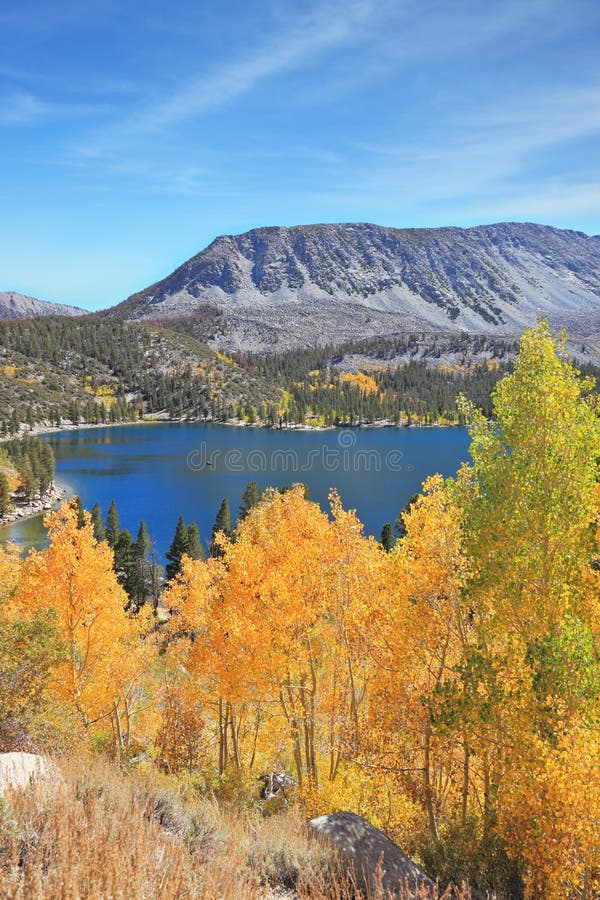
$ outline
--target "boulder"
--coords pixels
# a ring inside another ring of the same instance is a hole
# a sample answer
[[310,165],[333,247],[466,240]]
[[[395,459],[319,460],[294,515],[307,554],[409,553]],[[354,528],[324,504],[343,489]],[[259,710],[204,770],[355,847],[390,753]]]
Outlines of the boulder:
[[23,752],[0,753],[0,797],[4,796],[9,789],[24,789],[33,784],[43,784],[49,787],[55,787],[62,782],[62,777],[56,765],[49,759],[41,755]]
[[352,863],[359,888],[369,896],[379,896],[382,888],[384,897],[420,897],[436,896],[436,885],[418,866],[403,853],[401,849],[382,832],[359,815],[349,812],[340,812],[321,816],[310,821],[309,826],[317,834],[331,842],[343,857]]

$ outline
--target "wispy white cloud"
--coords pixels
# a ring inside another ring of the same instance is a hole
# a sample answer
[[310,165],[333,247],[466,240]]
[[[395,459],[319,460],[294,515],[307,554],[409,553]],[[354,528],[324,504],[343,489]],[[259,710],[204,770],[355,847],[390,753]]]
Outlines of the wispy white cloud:
[[258,53],[228,64],[206,75],[197,75],[179,87],[171,96],[152,104],[133,118],[132,127],[137,130],[151,131],[182,122],[219,107],[251,91],[266,79],[295,68],[315,58],[323,51],[360,37],[360,29],[373,13],[374,3],[369,0],[356,0],[352,3],[325,5],[298,20],[284,35],[267,43]]
[[17,91],[3,97],[0,101],[0,126],[23,126],[35,124],[41,120],[46,119],[50,112],[49,106],[29,92],[23,91]]
[[50,101],[26,90],[5,91],[0,97],[0,127],[14,127],[33,126],[55,119],[86,117],[97,114],[104,110],[103,106],[84,103],[80,104],[75,103]]
[[532,90],[513,100],[503,99],[467,116],[450,112],[436,122],[416,141],[410,138],[396,143],[374,142],[357,142],[356,148],[373,162],[367,184],[373,190],[381,190],[384,184],[408,186],[409,193],[418,193],[422,199],[442,201],[505,189],[510,178],[512,190],[518,189],[520,178],[527,174],[530,184],[542,175],[534,170],[541,166],[544,155],[556,148],[600,135],[600,83],[587,85],[563,85],[542,90]]
[[345,3],[338,0],[314,8],[308,12],[295,18],[282,33],[268,41],[256,52],[232,61],[205,73],[196,73],[183,81],[168,95],[155,94],[124,120],[112,124],[109,128],[81,140],[77,146],[77,151],[82,157],[99,158],[111,155],[115,147],[121,147],[142,135],[168,130],[219,108],[249,93],[270,79],[313,62],[324,52],[361,39],[361,29],[368,23],[376,7],[376,0],[354,0]]
[[495,198],[492,204],[483,199],[480,203],[467,205],[463,211],[466,216],[479,220],[488,220],[492,218],[526,219],[559,223],[568,219],[596,218],[600,204],[600,181],[578,181],[571,183],[563,183],[550,179],[537,185],[535,191],[524,190],[506,197]]

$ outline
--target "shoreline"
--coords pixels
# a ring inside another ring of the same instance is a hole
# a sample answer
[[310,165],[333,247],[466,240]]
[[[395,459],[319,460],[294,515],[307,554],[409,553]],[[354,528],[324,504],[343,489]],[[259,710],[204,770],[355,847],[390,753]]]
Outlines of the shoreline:
[[150,425],[179,424],[194,424],[242,428],[262,429],[276,431],[329,432],[330,431],[387,428],[400,430],[405,429],[451,428],[462,427],[460,423],[439,423],[435,422],[430,424],[414,423],[395,423],[386,419],[356,424],[320,425],[312,425],[304,423],[292,424],[281,426],[273,426],[260,423],[250,423],[237,420],[219,421],[199,419],[145,418],[122,422],[67,424],[56,426],[35,425],[26,431],[0,438],[0,443],[5,440],[16,440],[30,436],[73,432],[103,428],[124,427]]
[[7,515],[0,518],[0,528],[8,527],[42,516],[55,509],[57,505],[69,498],[71,492],[67,486],[59,482],[53,482],[51,487],[43,496],[23,504],[13,504],[13,510]]

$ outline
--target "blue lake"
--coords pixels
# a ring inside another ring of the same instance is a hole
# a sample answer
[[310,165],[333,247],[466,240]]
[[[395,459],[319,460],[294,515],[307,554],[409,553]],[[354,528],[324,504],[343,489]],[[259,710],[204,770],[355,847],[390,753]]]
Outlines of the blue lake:
[[[228,498],[234,518],[245,486],[251,479],[261,486],[280,486],[300,481],[307,484],[314,499],[327,509],[329,489],[336,487],[346,508],[356,508],[367,532],[378,536],[385,521],[393,522],[412,493],[419,490],[424,477],[437,472],[449,477],[468,456],[469,437],[463,428],[372,428],[323,431],[271,430],[188,423],[164,423],[85,429],[44,436],[54,447],[57,461],[57,481],[80,496],[86,509],[99,501],[104,513],[114,497],[120,514],[122,526],[136,533],[140,519],[144,518],[159,553],[163,554],[170,544],[178,516],[182,513],[186,522],[197,521],[205,544],[210,537],[217,510],[223,497]],[[44,530],[40,517],[0,529],[0,540],[12,539],[25,546],[43,546]]]

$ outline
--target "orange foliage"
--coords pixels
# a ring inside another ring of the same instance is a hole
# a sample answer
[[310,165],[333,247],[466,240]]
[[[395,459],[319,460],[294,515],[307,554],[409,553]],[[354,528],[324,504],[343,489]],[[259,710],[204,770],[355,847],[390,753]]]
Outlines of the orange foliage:
[[348,373],[343,373],[341,376],[341,381],[344,382],[349,383],[359,388],[364,394],[377,394],[379,389],[373,377],[368,375],[361,371],[354,374]]
[[77,528],[77,507],[72,503],[63,505],[57,513],[50,514],[46,521],[51,542],[48,548],[40,552],[31,551],[22,567],[20,582],[14,596],[15,606],[25,615],[50,608],[57,611],[60,637],[66,647],[66,659],[55,668],[52,681],[53,690],[76,711],[85,729],[106,719],[110,719],[118,745],[129,739],[131,710],[129,700],[132,685],[144,667],[147,653],[140,639],[140,621],[129,617],[125,610],[128,600],[114,573],[112,551],[108,544],[95,542],[89,514],[83,527]]

